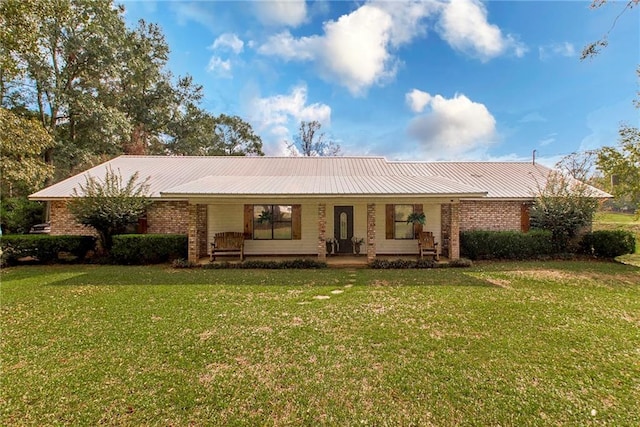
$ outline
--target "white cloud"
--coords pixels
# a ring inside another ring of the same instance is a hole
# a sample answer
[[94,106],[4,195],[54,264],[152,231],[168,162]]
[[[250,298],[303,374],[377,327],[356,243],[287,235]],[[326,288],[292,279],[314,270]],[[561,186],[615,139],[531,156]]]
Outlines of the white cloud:
[[543,61],[547,60],[553,57],[559,56],[564,57],[576,57],[577,53],[575,47],[572,43],[566,42],[560,43],[555,43],[539,47],[539,59]]
[[232,65],[230,60],[223,60],[217,56],[213,56],[210,60],[207,67],[207,71],[212,72],[216,74],[221,77],[227,78],[231,78]]
[[316,63],[323,78],[346,87],[354,95],[363,94],[371,85],[380,84],[396,75],[397,61],[391,50],[425,32],[420,23],[434,8],[419,3],[393,2],[390,3],[368,3],[334,21],[324,22],[324,34],[295,38],[287,30],[271,37],[257,50],[260,54],[278,56],[286,60],[312,61]]
[[538,142],[539,147],[543,147],[551,144],[555,142],[556,140],[555,135],[557,134],[551,134]]
[[461,94],[456,94],[453,98],[447,99],[440,95],[430,96],[428,103],[429,111],[411,120],[408,127],[408,134],[417,140],[425,151],[440,158],[450,158],[487,147],[495,137],[496,120],[484,105],[473,101]]
[[285,60],[298,60],[305,61],[314,59],[318,51],[320,51],[322,42],[320,37],[316,36],[298,38],[294,38],[288,30],[287,30],[267,38],[267,42],[260,46],[257,51],[261,54],[272,56],[278,56]]
[[547,120],[546,118],[542,116],[539,112],[532,112],[527,114],[518,120],[518,123],[525,123],[542,122],[546,122]]
[[418,113],[422,112],[431,99],[431,95],[429,93],[421,91],[417,89],[413,89],[413,90],[405,95],[405,100],[412,111]]
[[497,25],[491,24],[487,21],[487,11],[484,5],[478,0],[451,0],[448,4],[444,5],[438,25],[438,30],[442,38],[454,49],[478,58],[484,62],[508,52],[512,51],[516,56],[521,57],[527,52],[526,46],[516,40],[514,36],[509,34],[505,36]]
[[237,35],[233,33],[224,33],[217,38],[213,43],[210,48],[214,50],[227,50],[231,51],[236,54],[242,52],[244,46],[244,42],[240,39],[239,39]]
[[318,121],[324,126],[330,124],[331,116],[331,109],[328,105],[320,103],[307,104],[307,86],[302,84],[293,88],[289,94],[275,96],[263,98],[257,97],[250,101],[251,108],[250,117],[251,123],[263,137],[265,144],[265,153],[273,155],[282,155],[287,153],[283,149],[283,141],[291,140],[291,129],[296,129],[301,121]]
[[255,11],[257,18],[263,23],[269,25],[280,25],[296,27],[305,22],[307,15],[307,8],[305,0],[283,0],[279,1],[258,1],[254,3],[256,8]]
[[209,10],[211,3],[199,2],[171,2],[170,6],[174,13],[178,23],[181,25],[186,25],[191,21],[198,23],[204,26],[204,27],[213,29],[216,24],[213,11]]

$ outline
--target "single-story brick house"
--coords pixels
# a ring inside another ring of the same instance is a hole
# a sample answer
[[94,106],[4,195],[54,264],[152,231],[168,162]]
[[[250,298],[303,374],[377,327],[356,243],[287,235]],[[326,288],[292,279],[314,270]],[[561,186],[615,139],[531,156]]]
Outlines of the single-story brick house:
[[[327,255],[327,240],[336,239],[336,253],[353,253],[353,239],[364,239],[363,253],[372,261],[378,255],[405,255],[417,253],[416,227],[433,232],[442,255],[451,259],[459,258],[459,232],[472,229],[528,231],[530,207],[538,188],[544,185],[551,170],[541,165],[522,162],[409,162],[389,161],[379,157],[205,157],[122,156],[32,194],[30,200],[50,201],[51,234],[87,234],[92,232],[75,222],[65,206],[79,184],[85,184],[86,176],[103,177],[108,166],[126,179],[137,172],[142,179],[149,177],[150,193],[153,203],[140,223],[142,232],[187,234],[189,239],[189,259],[194,261],[207,256],[214,234],[220,232],[244,232],[246,255],[316,256],[323,261]],[[423,212],[427,218],[425,226],[407,224],[406,219],[411,212]]]

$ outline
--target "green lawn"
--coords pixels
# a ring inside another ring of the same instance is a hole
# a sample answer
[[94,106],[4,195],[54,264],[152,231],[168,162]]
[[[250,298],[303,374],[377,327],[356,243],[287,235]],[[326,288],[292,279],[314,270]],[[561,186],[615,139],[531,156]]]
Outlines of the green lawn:
[[593,230],[611,230],[620,229],[630,231],[636,234],[636,247],[635,254],[624,255],[617,258],[619,261],[631,264],[636,266],[640,266],[640,219],[637,215],[608,212],[598,212],[596,215],[593,226]]
[[257,270],[174,270],[167,267],[73,266],[26,266],[1,271],[1,319],[0,425],[426,425],[593,425],[640,426],[640,268],[614,263],[592,262],[483,263],[470,269],[269,271]]

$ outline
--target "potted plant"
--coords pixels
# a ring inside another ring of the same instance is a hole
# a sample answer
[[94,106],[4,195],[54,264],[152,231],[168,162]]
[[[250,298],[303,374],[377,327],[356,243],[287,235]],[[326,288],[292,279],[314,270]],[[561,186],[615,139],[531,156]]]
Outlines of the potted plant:
[[414,226],[414,232],[417,236],[417,232],[415,232],[415,227],[416,225],[420,225],[424,226],[426,222],[426,217],[424,213],[422,212],[415,212],[415,211],[408,215],[406,223],[409,224],[413,224]]
[[326,251],[327,255],[333,254],[334,252],[334,240],[333,238],[329,238],[325,240],[326,247]]
[[355,254],[360,254],[361,250],[361,245],[364,244],[364,238],[358,238],[354,236],[352,239],[353,247]]
[[268,223],[272,221],[273,219],[273,213],[269,211],[265,210],[263,210],[258,217],[258,223],[262,224],[263,223],[267,222]]

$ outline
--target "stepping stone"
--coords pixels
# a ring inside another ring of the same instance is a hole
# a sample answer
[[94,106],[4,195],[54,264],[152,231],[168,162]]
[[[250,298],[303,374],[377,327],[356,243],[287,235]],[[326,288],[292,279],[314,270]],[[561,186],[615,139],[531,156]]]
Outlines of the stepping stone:
[[319,296],[314,296],[314,299],[325,300],[325,299],[329,299],[330,297],[331,296],[323,295],[317,295]]
[[334,290],[330,292],[333,294],[340,294],[344,292],[343,290]]

